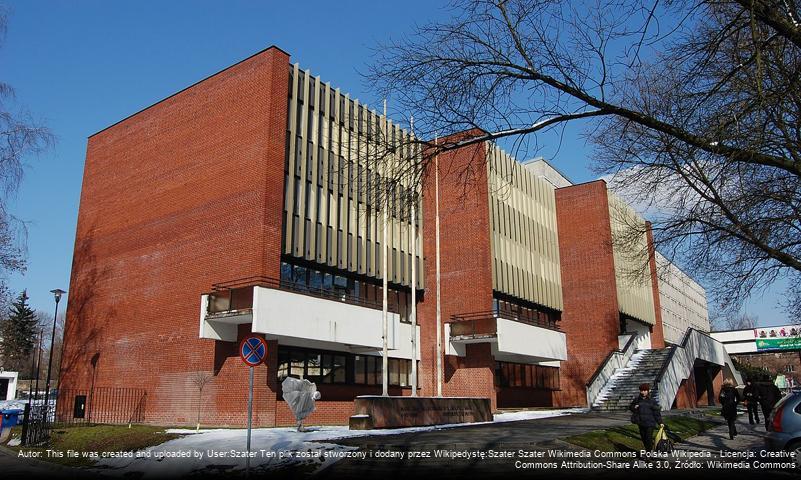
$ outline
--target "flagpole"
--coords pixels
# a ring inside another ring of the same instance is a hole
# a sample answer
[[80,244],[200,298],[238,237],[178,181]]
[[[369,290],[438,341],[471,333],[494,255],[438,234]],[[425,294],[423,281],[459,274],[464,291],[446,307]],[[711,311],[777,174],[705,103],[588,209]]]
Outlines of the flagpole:
[[[382,396],[388,396],[388,285],[387,258],[388,250],[387,245],[388,201],[388,192],[383,187],[380,193],[384,196],[382,212],[383,220],[382,255],[382,268],[383,286],[382,290],[383,336],[382,369]],[[388,142],[389,136],[387,130],[388,125],[387,116],[387,102],[384,98],[383,107],[383,113],[386,138]],[[381,178],[382,185],[386,185],[386,178]],[[382,173],[382,177],[386,177],[386,168]]]
[[[443,377],[442,352],[442,335],[441,312],[440,266],[440,226],[439,203],[439,184],[438,179],[439,175],[438,162],[438,152],[435,150],[434,162],[435,176],[435,250],[436,272],[436,328],[437,334],[436,338],[437,346],[437,360],[436,364],[437,370],[437,396],[442,398],[442,381]],[[437,148],[438,143],[438,139],[435,135],[435,149]]]
[[[412,177],[411,181],[413,194],[411,204],[411,255],[412,259],[411,270],[411,327],[412,365],[411,373],[412,377],[411,382],[412,389],[411,396],[416,397],[418,386],[417,359],[418,361],[416,332],[417,328],[416,309],[416,245],[417,241],[416,234],[416,210],[415,205],[417,200],[415,184],[416,160],[415,149],[412,148],[412,156],[411,161],[412,173]],[[410,119],[411,138],[414,139],[414,121],[413,116]]]

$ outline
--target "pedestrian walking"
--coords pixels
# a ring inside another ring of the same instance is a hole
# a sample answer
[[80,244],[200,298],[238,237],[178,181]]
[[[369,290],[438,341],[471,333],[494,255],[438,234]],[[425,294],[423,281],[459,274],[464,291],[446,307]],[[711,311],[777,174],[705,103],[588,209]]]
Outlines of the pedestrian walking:
[[663,426],[661,413],[661,409],[657,401],[651,398],[650,393],[650,385],[646,383],[639,385],[639,395],[633,399],[630,405],[630,410],[632,413],[631,421],[638,425],[641,438],[645,451],[653,451],[654,445],[654,429],[658,426]]
[[760,423],[759,412],[760,393],[757,387],[753,384],[751,380],[747,378],[746,385],[743,391],[743,396],[744,402],[747,408],[749,419],[749,424],[753,425]]
[[760,403],[763,413],[766,432],[768,429],[769,417],[773,408],[782,396],[781,392],[775,384],[771,382],[759,383],[758,387],[760,395]]
[[721,413],[728,423],[729,431],[729,435],[732,440],[736,437],[737,433],[735,422],[737,417],[737,406],[740,401],[740,395],[734,387],[732,379],[726,379],[719,395],[718,399],[722,407]]

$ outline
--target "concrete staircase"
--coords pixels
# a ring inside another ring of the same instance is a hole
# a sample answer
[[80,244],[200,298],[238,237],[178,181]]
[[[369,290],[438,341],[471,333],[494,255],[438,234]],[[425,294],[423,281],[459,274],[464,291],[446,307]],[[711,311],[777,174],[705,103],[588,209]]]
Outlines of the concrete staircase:
[[617,369],[614,374],[603,388],[592,406],[592,410],[611,411],[620,411],[627,410],[630,403],[639,392],[639,384],[648,383],[652,386],[651,398],[658,398],[658,393],[654,388],[654,381],[667,360],[670,352],[669,348],[656,350],[640,350],[633,354],[629,362],[625,367]]

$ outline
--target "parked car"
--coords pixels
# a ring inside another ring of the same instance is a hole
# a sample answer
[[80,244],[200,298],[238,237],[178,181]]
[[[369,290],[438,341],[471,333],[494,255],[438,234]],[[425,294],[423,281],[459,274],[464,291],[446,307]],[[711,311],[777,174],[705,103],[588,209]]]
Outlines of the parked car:
[[779,450],[792,451],[796,452],[796,459],[801,458],[801,391],[792,391],[780,399],[774,407],[769,417],[768,425],[769,431],[765,438],[768,448],[772,450]]

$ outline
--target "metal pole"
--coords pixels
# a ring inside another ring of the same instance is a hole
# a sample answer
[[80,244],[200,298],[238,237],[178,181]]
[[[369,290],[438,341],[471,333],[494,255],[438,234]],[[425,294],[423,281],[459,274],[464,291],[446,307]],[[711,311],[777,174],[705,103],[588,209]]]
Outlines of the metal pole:
[[250,471],[250,463],[251,441],[252,419],[253,386],[254,384],[254,366],[249,366],[249,385],[248,406],[247,439],[246,475],[249,477]]
[[[442,382],[443,376],[442,367],[442,335],[441,312],[440,266],[440,226],[439,203],[439,184],[438,179],[439,175],[438,162],[438,155],[435,150],[435,173],[435,244],[436,274],[436,328],[437,334],[436,338],[437,348],[437,396],[442,397]],[[438,138],[435,136],[435,148],[437,148]]]
[[[417,362],[418,358],[417,354],[416,329],[417,331],[416,310],[416,245],[417,241],[416,234],[416,211],[415,206],[417,198],[415,194],[413,194],[411,205],[411,255],[412,259],[411,272],[411,327],[412,366],[411,373],[412,377],[411,382],[412,391],[411,396],[416,398],[418,386],[417,377]],[[412,175],[416,174],[416,158],[412,151]],[[414,121],[413,116],[410,119],[410,125],[411,135],[414,136]],[[414,190],[414,178],[412,178],[412,187]]]
[[[33,391],[34,379],[32,378],[35,373],[34,371],[36,367],[37,356],[33,351],[32,358],[31,371],[30,375],[31,375],[29,386],[29,400],[28,404],[30,405],[33,398]],[[40,327],[40,331],[37,343],[37,354],[40,350],[41,346],[41,340],[42,330]],[[37,381],[38,383],[38,376]]]
[[43,328],[40,328],[39,340],[37,356],[36,371],[35,387],[34,396],[34,400],[38,400],[38,394],[40,373],[41,363],[41,357],[43,337]]
[[36,374],[36,387],[38,392],[38,377],[39,373],[37,361],[37,354],[40,358],[42,335],[42,329],[41,326],[37,342],[37,351],[32,353],[31,376],[29,383],[29,400],[25,407],[23,426],[21,434],[21,444],[24,446],[28,444],[28,433],[33,413],[32,404],[34,397],[33,389],[34,383],[33,375]]
[[[386,188],[382,188],[384,197],[382,210],[383,224],[382,252],[383,302],[382,308],[383,318],[383,340],[382,363],[382,396],[388,396],[388,296],[388,283],[387,260],[388,249],[387,246],[387,234],[388,212],[389,203]],[[385,132],[387,131],[387,107],[386,100],[384,100],[383,109]],[[386,175],[386,170],[382,174]]]
[[51,372],[53,353],[54,342],[56,330],[56,323],[58,309],[58,305],[61,297],[57,295],[55,298],[56,303],[54,317],[50,348],[48,366],[48,371],[46,383],[45,402],[44,401],[46,415],[46,419],[49,418],[49,398],[50,388]]

